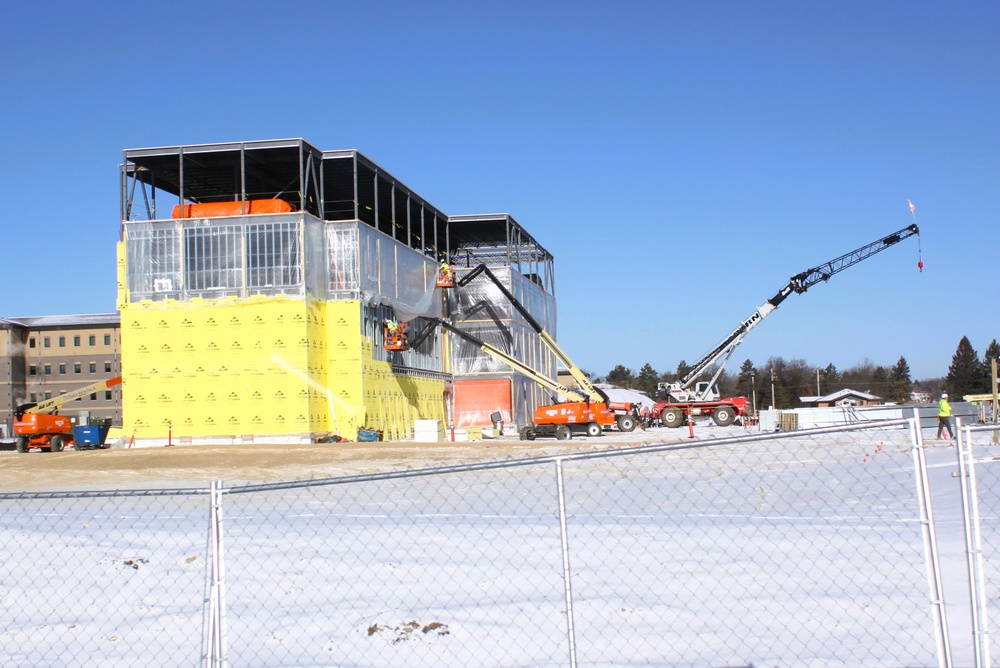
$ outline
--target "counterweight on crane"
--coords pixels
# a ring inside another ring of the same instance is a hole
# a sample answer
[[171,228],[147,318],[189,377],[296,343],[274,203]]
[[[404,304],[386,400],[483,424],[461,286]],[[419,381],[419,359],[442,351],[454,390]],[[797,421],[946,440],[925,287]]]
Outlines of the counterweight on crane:
[[[711,414],[720,425],[718,410],[722,412],[724,424],[728,424],[745,410],[746,398],[721,398],[715,384],[736,348],[741,344],[745,336],[775,310],[792,293],[803,293],[818,283],[827,281],[834,275],[904,240],[919,233],[918,225],[913,224],[825,263],[792,276],[788,283],[757,309],[707,354],[697,361],[679,381],[672,383],[660,383],[658,388],[667,398],[654,404],[653,413],[659,416],[665,426],[680,427],[686,415]],[[715,370],[710,380],[697,382],[699,378],[714,366]],[[742,399],[743,409],[738,409],[735,400]]]

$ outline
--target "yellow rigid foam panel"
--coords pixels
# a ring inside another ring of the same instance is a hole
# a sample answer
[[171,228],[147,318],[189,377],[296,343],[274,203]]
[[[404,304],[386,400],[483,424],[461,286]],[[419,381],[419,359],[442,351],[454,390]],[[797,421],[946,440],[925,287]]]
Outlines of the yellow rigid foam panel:
[[310,386],[310,347],[323,346],[323,339],[309,339],[310,308],[301,298],[269,298],[144,302],[125,304],[121,314],[124,425],[127,433],[135,432],[137,438],[166,437],[169,429],[173,437],[260,434],[288,435],[326,431],[326,412],[317,417],[314,400],[323,391]]
[[326,303],[329,385],[336,399],[335,408],[340,408],[341,402],[353,408],[353,412],[338,411],[336,423],[338,433],[346,438],[355,439],[359,427],[380,430],[386,440],[411,438],[414,419],[445,419],[444,382],[440,380],[393,374],[390,363],[373,359],[373,339],[361,335],[361,304],[356,301],[339,301]]
[[360,427],[380,429],[386,439],[409,438],[414,419],[445,419],[444,381],[392,374],[390,364],[372,359],[373,340],[361,334],[361,304],[357,301],[316,302],[296,297],[256,297],[205,300],[123,303],[121,311],[124,433],[140,438],[197,437],[283,436],[312,437],[332,433],[354,440]]

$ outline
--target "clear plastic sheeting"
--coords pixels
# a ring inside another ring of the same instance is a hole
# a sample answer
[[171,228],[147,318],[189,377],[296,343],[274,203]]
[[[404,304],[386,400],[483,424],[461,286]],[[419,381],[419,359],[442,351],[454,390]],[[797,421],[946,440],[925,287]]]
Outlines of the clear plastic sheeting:
[[[454,325],[478,339],[526,364],[539,374],[554,380],[557,376],[555,355],[543,344],[534,329],[514,307],[493,281],[484,276],[448,292],[449,303]],[[513,423],[521,424],[530,423],[535,406],[553,403],[557,398],[531,378],[513,370],[504,362],[482,351],[481,347],[457,335],[449,336],[451,371],[457,377],[469,378],[507,375],[511,377]],[[556,314],[555,299],[535,283],[509,267],[491,267],[490,271],[528,311],[541,327],[554,336]],[[458,424],[487,425],[491,423],[488,413],[483,408],[480,413],[455,416]],[[459,280],[469,269],[458,268],[457,272]]]
[[442,313],[442,301],[436,285],[436,265],[425,255],[408,247],[365,225],[355,224],[359,238],[359,253],[362,299],[378,299],[394,309],[397,320],[407,322],[418,316],[429,316],[440,317]]
[[405,321],[421,315],[441,316],[441,301],[434,286],[436,266],[430,259],[371,228],[357,223],[325,223],[305,213],[142,222],[130,222],[125,225],[127,284],[131,301],[204,298],[243,297],[254,295],[310,295],[318,299],[360,299],[372,305],[390,306],[396,319]]
[[238,297],[259,294],[269,295],[284,294],[303,295],[305,291],[303,247],[303,215],[293,214],[262,217],[230,217],[218,220],[194,219],[132,223],[125,225],[126,266],[129,297],[132,301],[149,300]]
[[[459,288],[448,293],[450,310],[459,319],[471,321],[493,319],[513,320],[527,325],[527,323],[493,281],[483,274]],[[555,298],[530,279],[508,266],[491,266],[490,271],[528,311],[541,327],[554,337],[556,336],[556,307]],[[458,282],[475,267],[455,269]]]
[[[453,315],[454,324],[472,335],[527,364],[537,371],[552,378],[556,379],[556,364],[554,355],[547,350],[524,318],[514,307],[494,282],[482,276],[448,293],[450,311]],[[542,290],[539,286],[509,267],[491,267],[490,271],[526,309],[544,330],[555,336],[556,309],[554,297]],[[510,371],[510,367],[484,352],[477,346],[454,335],[451,347],[454,374],[494,373]],[[468,270],[459,268],[457,272],[459,280]]]

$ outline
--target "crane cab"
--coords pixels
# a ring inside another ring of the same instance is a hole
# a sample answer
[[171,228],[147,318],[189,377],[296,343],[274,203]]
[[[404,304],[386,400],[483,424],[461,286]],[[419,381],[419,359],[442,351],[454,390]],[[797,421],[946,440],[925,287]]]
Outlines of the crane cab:
[[446,262],[442,262],[437,271],[436,282],[436,287],[445,288],[455,288],[454,267]]
[[383,346],[386,351],[404,351],[409,349],[406,335],[408,326],[407,323],[397,323],[394,321],[385,321],[383,331]]

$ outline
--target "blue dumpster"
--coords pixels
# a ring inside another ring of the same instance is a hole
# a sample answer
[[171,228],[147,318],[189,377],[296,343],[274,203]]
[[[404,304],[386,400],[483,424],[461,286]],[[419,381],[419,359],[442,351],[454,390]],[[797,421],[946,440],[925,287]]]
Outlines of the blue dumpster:
[[73,427],[74,441],[77,449],[82,449],[99,448],[103,446],[111,426],[110,421],[105,424],[92,424]]

